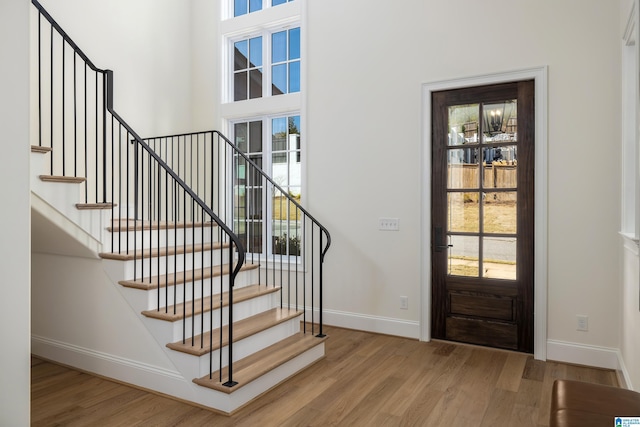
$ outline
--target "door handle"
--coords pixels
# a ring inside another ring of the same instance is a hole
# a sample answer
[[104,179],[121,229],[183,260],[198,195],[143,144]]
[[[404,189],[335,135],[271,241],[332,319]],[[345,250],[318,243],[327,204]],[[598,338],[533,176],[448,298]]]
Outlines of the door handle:
[[[443,231],[442,227],[435,227],[434,230],[434,242],[443,242]],[[435,252],[441,252],[447,250],[452,247],[453,247],[453,245],[444,243],[445,244],[435,243],[434,248]]]

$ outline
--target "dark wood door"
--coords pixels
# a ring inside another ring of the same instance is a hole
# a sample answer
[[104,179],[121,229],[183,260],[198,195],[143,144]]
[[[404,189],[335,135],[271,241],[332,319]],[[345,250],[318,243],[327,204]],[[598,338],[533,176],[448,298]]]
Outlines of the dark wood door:
[[523,81],[510,83],[437,92],[432,94],[432,293],[432,337],[533,353],[534,217],[534,81]]

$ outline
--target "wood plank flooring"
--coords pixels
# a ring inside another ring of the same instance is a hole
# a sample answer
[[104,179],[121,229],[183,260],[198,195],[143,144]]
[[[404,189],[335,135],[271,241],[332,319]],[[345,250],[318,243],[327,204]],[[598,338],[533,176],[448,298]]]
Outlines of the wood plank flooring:
[[31,412],[32,426],[391,426],[548,426],[552,382],[556,379],[563,378],[617,386],[616,372],[559,363],[536,361],[529,355],[442,342],[425,343],[406,339],[331,327],[325,327],[329,338],[326,342],[327,357],[229,417],[187,404],[34,358],[32,362]]

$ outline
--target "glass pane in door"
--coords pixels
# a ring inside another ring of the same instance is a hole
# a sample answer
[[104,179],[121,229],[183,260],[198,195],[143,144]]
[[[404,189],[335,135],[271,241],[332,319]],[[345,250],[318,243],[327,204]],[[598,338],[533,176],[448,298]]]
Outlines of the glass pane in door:
[[487,103],[483,104],[483,143],[501,141],[499,142],[517,141],[517,99],[511,99],[493,103]]
[[489,278],[516,280],[516,247],[517,239],[514,237],[485,237],[483,240],[483,272],[482,277]]
[[452,232],[468,232],[477,233],[480,231],[479,218],[479,211],[480,205],[478,202],[479,196],[479,192],[450,192],[448,195],[448,225],[447,229]]
[[479,160],[479,148],[466,148],[464,149],[450,149],[448,152],[448,168],[447,189],[479,188],[479,169],[480,165]]
[[479,277],[479,239],[475,236],[465,236],[451,235],[448,240],[450,245],[448,253],[448,274],[458,276],[475,277]]
[[496,147],[489,147],[483,148],[483,186],[485,189],[496,188],[517,188],[517,146],[498,146]]
[[485,192],[483,198],[483,229],[484,233],[515,234],[517,231],[517,192]]
[[480,104],[471,104],[469,105],[462,105],[449,107],[449,140],[448,145],[452,146],[469,144],[478,142],[479,123],[478,123]]

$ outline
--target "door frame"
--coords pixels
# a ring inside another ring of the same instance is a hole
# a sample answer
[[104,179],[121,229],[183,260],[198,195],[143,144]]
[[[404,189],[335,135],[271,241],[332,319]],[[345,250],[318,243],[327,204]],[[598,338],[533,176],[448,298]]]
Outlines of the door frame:
[[427,83],[422,85],[422,174],[421,195],[422,199],[421,226],[421,302],[420,341],[431,341],[431,218],[431,92],[527,80],[534,79],[535,103],[535,187],[534,196],[535,200],[534,249],[534,358],[540,360],[547,360],[547,236],[548,222],[547,215],[548,195],[547,184],[548,180],[547,161],[547,121],[548,101],[547,94],[548,66],[534,68]]

